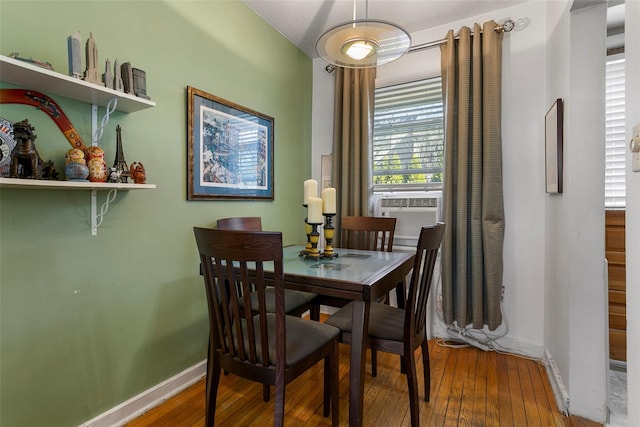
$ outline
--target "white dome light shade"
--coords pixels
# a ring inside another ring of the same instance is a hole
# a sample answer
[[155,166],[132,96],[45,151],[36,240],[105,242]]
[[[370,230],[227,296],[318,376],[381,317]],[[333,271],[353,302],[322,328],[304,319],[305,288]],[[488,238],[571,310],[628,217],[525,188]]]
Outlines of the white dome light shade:
[[370,68],[386,64],[399,58],[407,52],[411,43],[411,38],[405,30],[389,22],[377,20],[355,20],[335,27],[324,33],[316,42],[316,52],[326,61],[335,65],[350,68]]

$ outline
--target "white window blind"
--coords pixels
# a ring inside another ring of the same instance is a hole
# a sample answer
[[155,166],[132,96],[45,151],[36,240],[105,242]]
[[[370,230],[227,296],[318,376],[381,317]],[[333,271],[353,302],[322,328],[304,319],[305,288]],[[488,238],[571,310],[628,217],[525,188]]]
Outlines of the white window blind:
[[627,145],[625,139],[625,62],[624,57],[617,56],[608,58],[606,66],[606,130],[605,151],[606,155],[605,174],[605,208],[625,208],[625,154]]
[[443,110],[441,77],[428,79],[375,89],[374,123],[372,149],[372,178],[374,191],[413,190],[423,190],[429,188],[440,188],[442,184],[443,158]]

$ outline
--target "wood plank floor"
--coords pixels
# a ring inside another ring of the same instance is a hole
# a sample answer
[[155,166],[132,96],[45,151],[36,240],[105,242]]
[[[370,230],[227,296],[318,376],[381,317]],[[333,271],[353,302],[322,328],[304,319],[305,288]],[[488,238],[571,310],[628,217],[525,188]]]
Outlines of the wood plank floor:
[[[577,417],[568,417],[559,413],[543,364],[514,356],[482,351],[474,348],[450,348],[439,346],[432,340],[429,345],[431,357],[431,402],[423,402],[422,367],[417,349],[417,365],[421,403],[419,424],[426,426],[599,426],[600,424]],[[410,426],[409,406],[406,377],[400,373],[398,356],[378,352],[378,375],[374,379],[370,374],[370,366],[367,362],[364,403],[365,407],[364,424],[368,426]],[[262,402],[262,386],[232,375],[221,377],[216,414],[216,426],[264,426],[273,424],[273,394],[270,402]],[[330,426],[330,418],[322,417],[322,363],[318,365],[289,384],[286,391],[285,426]],[[204,427],[205,389],[204,379],[129,423],[127,427],[153,426]],[[348,425],[348,398],[349,346],[340,344],[340,425]]]

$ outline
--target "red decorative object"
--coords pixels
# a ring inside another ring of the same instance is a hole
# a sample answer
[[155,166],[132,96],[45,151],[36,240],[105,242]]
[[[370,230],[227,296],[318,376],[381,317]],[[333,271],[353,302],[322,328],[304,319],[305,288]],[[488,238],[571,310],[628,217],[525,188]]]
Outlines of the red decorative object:
[[49,116],[57,125],[73,148],[78,148],[84,151],[87,149],[82,139],[67,117],[57,103],[45,94],[35,91],[23,89],[0,89],[0,103],[10,103],[30,105],[37,107]]
[[130,173],[131,177],[134,181],[135,184],[146,184],[146,172],[144,167],[142,163],[137,162],[133,162],[130,167]]

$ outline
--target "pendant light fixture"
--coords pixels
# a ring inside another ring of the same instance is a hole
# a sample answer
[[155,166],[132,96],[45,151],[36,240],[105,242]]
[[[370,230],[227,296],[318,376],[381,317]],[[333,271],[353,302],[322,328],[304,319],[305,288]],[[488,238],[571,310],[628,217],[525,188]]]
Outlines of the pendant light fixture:
[[370,68],[384,65],[401,57],[409,50],[411,39],[408,33],[400,27],[387,21],[368,19],[368,0],[366,5],[367,9],[367,18],[360,20],[356,19],[356,0],[354,0],[353,13],[353,20],[339,25],[330,29],[320,36],[316,43],[316,51],[323,59],[333,65],[349,68]]

